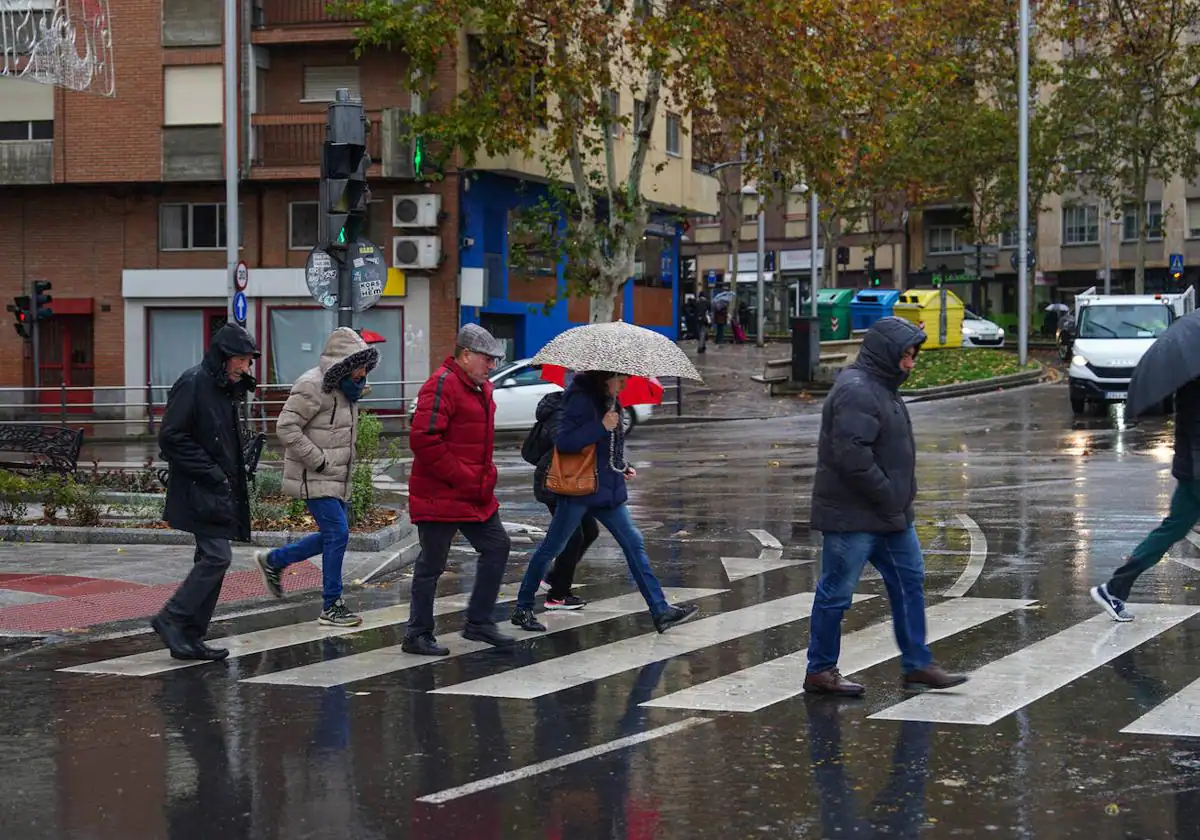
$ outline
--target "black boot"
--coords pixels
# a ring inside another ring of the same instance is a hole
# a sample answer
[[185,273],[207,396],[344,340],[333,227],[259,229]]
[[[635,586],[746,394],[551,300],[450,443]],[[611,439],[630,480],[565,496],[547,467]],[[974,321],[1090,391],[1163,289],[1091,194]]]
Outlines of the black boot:
[[429,632],[415,637],[406,637],[403,641],[401,647],[403,651],[410,654],[426,656],[448,656],[450,652],[445,646],[438,644],[435,637]]
[[500,632],[495,623],[481,624],[467,623],[462,632],[462,636],[469,640],[482,642],[497,647],[505,647],[515,644],[515,639]]

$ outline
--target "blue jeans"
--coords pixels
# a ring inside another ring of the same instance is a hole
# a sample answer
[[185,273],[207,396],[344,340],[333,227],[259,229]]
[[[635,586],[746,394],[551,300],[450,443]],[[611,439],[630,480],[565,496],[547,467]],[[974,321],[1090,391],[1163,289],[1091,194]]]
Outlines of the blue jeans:
[[610,532],[623,550],[630,572],[652,615],[660,616],[669,610],[662,588],[650,567],[642,536],[625,504],[615,507],[589,507],[568,497],[561,497],[544,540],[531,557],[520,587],[516,603],[517,609],[532,609],[539,584],[544,578],[551,563],[563,550],[586,514],[590,514]]
[[324,497],[305,500],[307,506],[320,530],[286,546],[272,550],[268,556],[268,563],[273,567],[282,569],[320,554],[322,558],[324,608],[329,609],[342,595],[342,577],[343,561],[349,536],[347,503],[337,498]]
[[906,530],[888,533],[844,532],[823,534],[821,575],[813,605],[808,653],[808,673],[819,673],[837,667],[840,651],[842,617],[851,604],[851,599],[865,564],[869,561],[881,574],[890,600],[895,637],[901,653],[901,663],[904,674],[923,669],[932,662],[932,654],[926,643],[923,556],[914,526]]

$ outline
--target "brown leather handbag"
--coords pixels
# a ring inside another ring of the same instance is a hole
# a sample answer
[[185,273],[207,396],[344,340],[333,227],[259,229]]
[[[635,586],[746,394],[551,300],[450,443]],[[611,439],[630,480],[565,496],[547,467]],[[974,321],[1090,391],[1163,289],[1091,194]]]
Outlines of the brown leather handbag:
[[551,464],[546,477],[545,484],[546,488],[553,493],[564,496],[586,496],[597,492],[598,480],[595,444],[590,444],[578,453],[562,453],[556,446],[553,452]]

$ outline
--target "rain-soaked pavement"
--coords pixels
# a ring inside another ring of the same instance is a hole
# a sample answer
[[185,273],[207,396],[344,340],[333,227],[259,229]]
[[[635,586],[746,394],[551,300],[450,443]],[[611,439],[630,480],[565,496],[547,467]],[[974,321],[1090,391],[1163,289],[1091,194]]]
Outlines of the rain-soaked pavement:
[[[402,583],[353,596],[370,621],[366,629],[338,636],[315,628],[313,602],[217,625],[219,635],[237,635],[234,657],[221,664],[174,669],[148,636],[52,645],[0,660],[0,740],[5,767],[0,794],[0,837],[204,840],[211,838],[810,838],[853,837],[1200,838],[1200,551],[1184,543],[1134,590],[1136,621],[1121,626],[1099,617],[1087,593],[1167,508],[1171,428],[1161,419],[1126,429],[1117,417],[1072,420],[1063,388],[1050,386],[912,407],[920,454],[919,528],[927,556],[931,635],[938,660],[975,678],[956,692],[908,699],[901,692],[881,581],[868,574],[845,626],[842,666],[870,687],[862,702],[814,700],[801,694],[809,599],[817,569],[807,517],[816,432],[815,417],[643,430],[628,447],[640,474],[632,501],[659,578],[702,606],[702,618],[659,637],[638,601],[612,540],[599,542],[579,574],[589,609],[548,618],[553,634],[525,640],[514,652],[477,651],[458,640],[460,592],[469,584],[470,563],[444,581],[440,634],[457,654],[437,663],[399,653],[406,590]],[[529,472],[512,452],[503,455],[505,519],[545,527],[546,515],[528,497]]]

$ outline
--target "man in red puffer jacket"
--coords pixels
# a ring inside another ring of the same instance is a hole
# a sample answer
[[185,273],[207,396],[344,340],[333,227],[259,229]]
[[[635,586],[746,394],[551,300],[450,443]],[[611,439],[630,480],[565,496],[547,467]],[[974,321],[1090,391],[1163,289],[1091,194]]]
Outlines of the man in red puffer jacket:
[[435,640],[433,608],[437,582],[444,569],[454,535],[461,532],[480,555],[462,636],[496,646],[512,645],[513,638],[499,632],[492,618],[510,551],[510,541],[498,513],[499,505],[494,492],[498,474],[493,460],[495,407],[489,375],[504,354],[503,345],[478,324],[468,324],[459,331],[454,352],[421,388],[410,426],[410,448],[415,455],[409,483],[410,515],[418,530],[421,551],[414,568],[410,613],[402,648],[407,653],[446,657],[450,651]]

